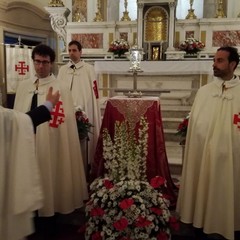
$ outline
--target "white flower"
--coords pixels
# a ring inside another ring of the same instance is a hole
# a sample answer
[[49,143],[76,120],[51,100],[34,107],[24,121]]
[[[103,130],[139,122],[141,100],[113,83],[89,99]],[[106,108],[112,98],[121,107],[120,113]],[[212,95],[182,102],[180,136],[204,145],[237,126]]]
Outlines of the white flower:
[[205,47],[205,44],[202,42],[196,39],[192,38],[188,38],[179,45],[179,49],[187,52],[192,52],[192,53],[200,51]]
[[[170,237],[169,222],[170,216],[169,205],[169,201],[163,197],[162,188],[155,189],[146,179],[146,165],[148,132],[148,126],[145,119],[140,120],[139,141],[135,138],[133,132],[129,127],[127,123],[122,124],[118,123],[115,126],[114,142],[106,130],[104,130],[103,143],[103,154],[105,161],[105,167],[107,171],[105,178],[95,179],[90,186],[92,193],[86,208],[86,213],[89,218],[85,235],[86,240],[92,239],[93,234],[101,234],[102,238],[106,240],[115,239],[120,239],[124,236],[130,239],[157,239],[157,235],[161,231],[165,232],[166,237]],[[160,186],[165,187],[163,180]],[[156,182],[160,178],[156,178],[152,180]]]
[[109,50],[107,51],[117,53],[121,51],[122,53],[127,52],[130,47],[128,42],[125,40],[123,39],[119,39],[121,40],[115,40],[110,43]]

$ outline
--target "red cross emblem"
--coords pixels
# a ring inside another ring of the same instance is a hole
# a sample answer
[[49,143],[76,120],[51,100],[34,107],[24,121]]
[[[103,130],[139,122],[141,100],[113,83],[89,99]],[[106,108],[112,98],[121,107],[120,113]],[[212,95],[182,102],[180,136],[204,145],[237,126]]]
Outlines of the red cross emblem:
[[17,65],[15,65],[15,71],[17,71],[19,75],[25,75],[27,71],[28,73],[29,71],[29,66],[27,65],[25,65],[25,61],[19,61]]
[[54,108],[53,109],[51,113],[52,118],[50,122],[49,121],[49,126],[54,128],[58,128],[60,124],[62,124],[64,121],[65,116],[63,106],[62,101],[58,101],[58,102]]
[[240,113],[236,114],[234,114],[233,122],[236,126],[237,125],[238,128],[240,128]]
[[100,98],[99,97],[98,91],[97,82],[95,79],[93,82],[93,88],[96,99]]

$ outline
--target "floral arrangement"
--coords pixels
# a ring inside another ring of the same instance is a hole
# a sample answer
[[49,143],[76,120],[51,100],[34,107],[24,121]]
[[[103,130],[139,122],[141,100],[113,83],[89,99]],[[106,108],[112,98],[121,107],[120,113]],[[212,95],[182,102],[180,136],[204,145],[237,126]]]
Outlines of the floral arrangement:
[[115,40],[111,42],[110,46],[108,51],[118,55],[119,57],[126,52],[128,52],[129,48],[130,47],[128,42],[126,40],[122,39],[118,40]]
[[118,181],[122,178],[126,176],[130,179],[137,179],[141,180],[146,181],[147,178],[146,173],[146,160],[148,151],[147,150],[148,135],[147,133],[148,129],[148,125],[145,119],[141,118],[139,127],[138,132],[138,141],[135,136],[135,131],[130,129],[128,122],[115,122],[115,128],[114,141],[113,143],[110,136],[108,133],[107,129],[104,129],[103,134],[103,157],[105,161],[105,168],[110,176],[116,181]]
[[170,203],[164,192],[166,188],[166,182],[164,178],[157,176],[148,183],[146,179],[146,161],[142,161],[147,157],[148,126],[145,119],[141,118],[139,132],[136,138],[134,134],[134,130],[129,127],[128,122],[116,123],[115,128],[114,143],[111,139],[106,129],[103,136],[104,142],[104,150],[105,166],[108,172],[104,178],[99,178],[94,180],[90,187],[91,194],[90,199],[86,205],[86,213],[89,218],[86,226],[85,237],[86,240],[133,240],[137,239],[160,240],[165,240],[170,239],[170,227],[179,228],[175,218],[171,216],[170,212],[168,208]]
[[75,110],[75,114],[77,125],[79,137],[81,140],[87,138],[88,140],[88,133],[91,133],[91,131],[90,131],[93,126],[89,121],[89,120],[86,114],[79,105]]
[[170,227],[177,229],[178,225],[175,218],[171,216],[168,207],[169,203],[168,201],[161,192],[161,187],[164,187],[165,181],[162,177],[156,177],[152,179],[150,184],[145,181],[141,181],[124,178],[120,181],[116,183],[110,179],[106,178],[93,182],[90,189],[93,193],[89,202],[87,203],[86,210],[90,217],[88,223],[86,230],[85,239],[102,239],[109,240],[113,239],[126,240],[145,239],[150,240],[166,240],[170,239]]
[[182,121],[178,126],[177,130],[177,134],[181,136],[180,145],[185,145],[186,138],[188,126],[190,114],[190,112]]
[[179,45],[179,49],[184,51],[189,54],[194,54],[202,50],[205,46],[206,45],[202,42],[193,38],[189,38],[187,39]]

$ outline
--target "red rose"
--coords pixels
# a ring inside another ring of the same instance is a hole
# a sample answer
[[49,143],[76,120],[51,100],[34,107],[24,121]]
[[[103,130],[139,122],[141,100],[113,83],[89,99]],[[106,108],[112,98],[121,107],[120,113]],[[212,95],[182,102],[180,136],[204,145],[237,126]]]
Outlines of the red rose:
[[152,222],[141,216],[139,216],[136,222],[136,226],[139,227],[144,227],[150,225]]
[[90,216],[103,216],[104,214],[104,210],[101,208],[93,208],[90,213]]
[[120,202],[119,204],[120,208],[124,210],[129,208],[133,205],[134,201],[132,198],[128,198],[130,199],[125,199]]
[[108,180],[104,180],[104,186],[108,189],[114,188],[112,187],[114,186],[112,182]]
[[167,194],[163,194],[163,198],[168,199],[166,200],[171,200],[173,198],[171,196]]
[[121,231],[125,229],[128,225],[128,222],[126,218],[123,217],[117,221],[113,223],[113,226],[117,229],[115,230]]
[[165,184],[165,178],[164,178],[160,176],[155,176],[157,177],[152,178],[150,182],[150,185],[154,188],[159,188],[161,186]]
[[102,236],[101,236],[100,232],[97,232],[93,234],[92,233],[91,240],[102,240]]
[[161,215],[162,213],[162,209],[158,208],[153,208],[155,207],[151,208],[150,208],[152,212],[153,212],[158,215]]
[[169,240],[169,237],[167,233],[162,231],[161,230],[157,236],[157,240]]

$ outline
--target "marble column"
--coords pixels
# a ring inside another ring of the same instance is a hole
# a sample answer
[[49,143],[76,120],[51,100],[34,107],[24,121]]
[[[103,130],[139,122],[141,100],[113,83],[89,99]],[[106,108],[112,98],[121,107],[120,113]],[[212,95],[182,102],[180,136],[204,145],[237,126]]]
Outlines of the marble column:
[[174,39],[175,27],[175,13],[176,3],[174,2],[170,2],[169,5],[170,9],[170,13],[169,30],[169,42],[167,51],[171,51],[175,50],[174,45],[173,47],[174,43]]

